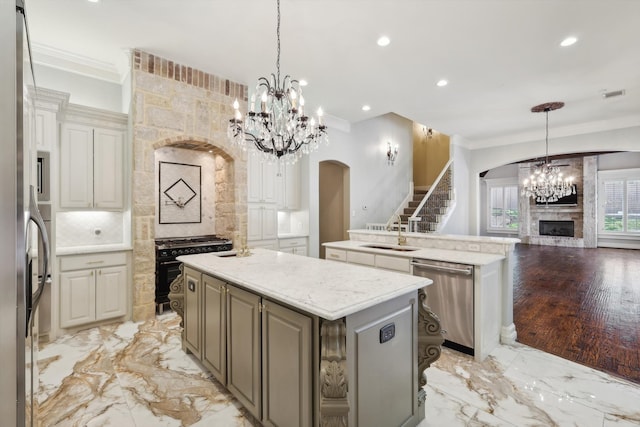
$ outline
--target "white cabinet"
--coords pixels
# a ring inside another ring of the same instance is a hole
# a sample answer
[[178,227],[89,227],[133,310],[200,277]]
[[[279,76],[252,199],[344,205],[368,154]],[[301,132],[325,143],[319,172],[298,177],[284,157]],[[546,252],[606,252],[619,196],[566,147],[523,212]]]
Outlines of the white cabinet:
[[276,165],[272,163],[268,163],[257,156],[249,155],[247,164],[248,194],[247,202],[252,203],[276,203],[276,198],[275,182],[276,174]]
[[279,251],[298,255],[307,256],[307,237],[299,237],[297,238],[291,238],[279,239]]
[[60,257],[60,328],[67,328],[103,320],[125,316],[127,312],[127,288],[128,276],[127,255],[124,251],[111,253],[67,256]]
[[411,274],[411,259],[407,257],[393,256],[363,251],[348,250],[326,247],[325,250],[325,259],[364,265],[389,270]]
[[289,164],[282,166],[280,174],[276,174],[276,197],[278,209],[283,210],[296,210],[300,208],[300,165],[298,161],[294,164]]
[[275,205],[269,204],[248,204],[247,229],[247,241],[266,240],[275,240],[277,237],[277,210]]
[[79,208],[122,209],[124,205],[123,188],[124,160],[124,131],[97,128],[90,126],[73,123],[65,123],[62,127],[60,158],[60,207],[65,208]]
[[35,139],[36,149],[39,151],[51,151],[56,147],[57,123],[56,113],[54,111],[44,110],[36,108],[35,113]]

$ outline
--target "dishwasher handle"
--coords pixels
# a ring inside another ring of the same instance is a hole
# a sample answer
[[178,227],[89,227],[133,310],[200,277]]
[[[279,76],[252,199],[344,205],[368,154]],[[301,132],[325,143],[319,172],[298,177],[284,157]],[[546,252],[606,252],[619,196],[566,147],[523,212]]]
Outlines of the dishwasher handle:
[[460,268],[427,264],[421,262],[415,261],[410,262],[415,267],[419,267],[417,268],[446,272],[463,275],[471,275],[473,270],[472,271],[472,267]]

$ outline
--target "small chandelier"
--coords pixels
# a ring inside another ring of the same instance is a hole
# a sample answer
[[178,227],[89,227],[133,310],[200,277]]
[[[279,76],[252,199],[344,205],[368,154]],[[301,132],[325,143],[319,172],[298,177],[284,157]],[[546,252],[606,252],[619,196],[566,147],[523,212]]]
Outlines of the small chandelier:
[[567,196],[571,194],[575,194],[575,189],[573,186],[573,177],[564,177],[558,166],[553,165],[549,162],[548,145],[548,118],[549,112],[564,107],[564,102],[551,102],[531,107],[531,112],[546,112],[546,154],[545,161],[537,164],[531,176],[523,181],[523,195],[526,197],[532,197],[539,203],[556,202],[559,198]]
[[264,154],[264,159],[279,159],[283,158],[289,163],[294,163],[299,157],[316,149],[323,142],[328,143],[326,128],[322,121],[323,112],[320,107],[317,112],[317,119],[306,117],[304,107],[305,103],[299,82],[286,75],[281,81],[280,74],[280,0],[277,0],[277,49],[276,74],[272,73],[270,78],[260,77],[255,91],[251,97],[246,120],[242,119],[237,99],[233,102],[234,112],[234,118],[230,119],[227,134],[230,140],[235,144],[245,149],[248,143]]

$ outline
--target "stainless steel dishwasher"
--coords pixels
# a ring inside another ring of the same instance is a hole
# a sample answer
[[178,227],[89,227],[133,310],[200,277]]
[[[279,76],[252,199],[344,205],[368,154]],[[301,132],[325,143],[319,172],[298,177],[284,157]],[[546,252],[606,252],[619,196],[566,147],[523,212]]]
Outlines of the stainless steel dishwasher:
[[440,320],[442,328],[445,332],[445,346],[472,355],[474,354],[474,302],[473,279],[473,266],[469,265],[422,259],[412,259],[413,275],[429,278],[433,280],[433,284],[426,287],[427,304]]

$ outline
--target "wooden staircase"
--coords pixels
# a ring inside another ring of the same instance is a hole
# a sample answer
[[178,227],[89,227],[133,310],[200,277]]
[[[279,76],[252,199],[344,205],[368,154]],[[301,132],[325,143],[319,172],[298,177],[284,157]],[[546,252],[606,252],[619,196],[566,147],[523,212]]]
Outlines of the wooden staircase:
[[402,224],[408,224],[409,218],[414,212],[419,205],[422,200],[428,192],[428,188],[426,189],[414,189],[413,198],[408,202],[408,206],[404,208],[403,214],[400,214]]

